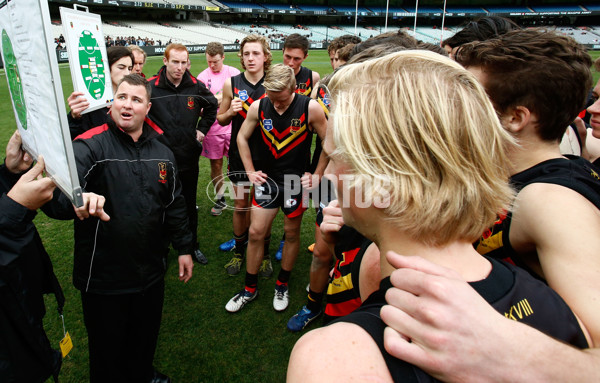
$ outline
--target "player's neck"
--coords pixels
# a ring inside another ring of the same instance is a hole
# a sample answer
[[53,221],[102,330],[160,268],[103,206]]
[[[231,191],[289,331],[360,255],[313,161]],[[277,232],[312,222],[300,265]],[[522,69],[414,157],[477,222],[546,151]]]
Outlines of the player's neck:
[[246,79],[246,80],[253,84],[255,84],[257,83],[263,78],[264,74],[264,70],[263,70],[256,72],[251,72],[253,73],[246,71],[245,70],[244,75]]
[[383,234],[380,239],[376,242],[380,250],[381,279],[390,275],[396,269],[387,262],[385,255],[388,251],[393,251],[399,254],[407,256],[418,256],[434,263],[451,269],[459,273],[463,279],[470,282],[485,279],[489,274],[491,270],[491,263],[475,251],[471,243],[467,241],[454,241],[448,244],[440,246],[432,246],[414,240],[409,236],[405,236],[392,229],[391,235]]
[[299,66],[294,72],[295,75],[298,75],[302,68],[302,66]]
[[509,149],[510,169],[510,174],[513,175],[521,172],[547,160],[564,157],[560,152],[560,148],[557,142],[549,142],[539,139],[534,141],[528,140],[518,140],[519,146],[514,148]]

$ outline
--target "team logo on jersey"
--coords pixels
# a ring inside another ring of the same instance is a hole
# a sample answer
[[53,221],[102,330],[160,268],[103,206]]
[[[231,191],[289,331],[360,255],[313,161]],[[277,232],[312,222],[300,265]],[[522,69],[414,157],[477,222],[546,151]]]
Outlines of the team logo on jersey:
[[167,170],[166,163],[162,162],[161,162],[159,163],[158,164],[159,174],[159,178],[158,182],[161,183],[165,184],[167,181],[166,182],[167,174]]
[[297,84],[297,89],[304,91],[307,90],[307,83],[301,83]]
[[586,166],[585,167],[589,172],[590,170],[590,175],[596,179],[596,180],[600,180],[600,177],[596,171],[590,167]]
[[293,207],[297,204],[297,200],[295,199],[289,199],[285,201],[285,207],[289,208]]
[[263,126],[266,131],[271,131],[273,128],[272,119],[264,119],[263,122]]
[[240,99],[245,102],[249,98],[248,94],[246,90],[240,90],[238,94]]
[[291,122],[290,131],[293,133],[299,130],[301,126],[301,120],[299,119],[292,119]]
[[328,94],[325,94],[322,99],[323,100],[323,104],[328,107],[329,107],[331,102],[330,98]]
[[187,108],[191,110],[194,109],[195,106],[194,97],[190,96],[189,98],[188,96],[187,107]]

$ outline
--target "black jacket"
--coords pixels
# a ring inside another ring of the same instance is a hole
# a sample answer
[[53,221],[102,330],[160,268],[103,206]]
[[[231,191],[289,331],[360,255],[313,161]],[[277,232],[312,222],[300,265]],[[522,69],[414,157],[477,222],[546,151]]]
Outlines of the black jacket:
[[206,135],[216,118],[218,102],[211,92],[199,81],[187,71],[184,73],[181,83],[176,87],[166,78],[166,66],[162,66],[157,75],[148,79],[152,87],[151,108],[148,116],[164,131],[164,135],[161,139],[175,154],[177,160],[178,168],[183,171],[197,167],[202,145],[196,140],[196,129]]
[[[94,217],[83,220],[75,219],[74,224],[75,243],[73,280],[75,287],[83,291],[102,294],[123,294],[143,291],[164,277],[165,269],[164,258],[168,255],[169,242],[180,254],[191,254],[193,248],[192,235],[189,229],[184,200],[180,193],[180,187],[173,153],[157,139],[163,131],[146,118],[143,134],[137,142],[117,127],[113,121],[92,129],[81,135],[72,143],[81,186],[86,191],[106,196],[105,212],[112,218],[106,223]],[[54,218],[73,218],[73,209],[66,197],[61,194],[58,198],[60,208],[54,211]]]
[[64,304],[64,296],[54,273],[50,259],[44,248],[38,233],[32,221],[36,213],[12,200],[6,194],[18,179],[19,175],[10,174],[2,164],[0,168],[0,382],[43,382],[52,375],[57,376],[61,365],[60,352],[52,348],[43,328],[43,319],[45,312],[43,293],[55,293],[60,313]]
[[104,124],[110,120],[109,111],[110,110],[107,106],[82,115],[79,119],[73,118],[71,112],[67,112],[67,118],[70,130],[71,140],[73,140],[78,136],[86,131],[90,129]]

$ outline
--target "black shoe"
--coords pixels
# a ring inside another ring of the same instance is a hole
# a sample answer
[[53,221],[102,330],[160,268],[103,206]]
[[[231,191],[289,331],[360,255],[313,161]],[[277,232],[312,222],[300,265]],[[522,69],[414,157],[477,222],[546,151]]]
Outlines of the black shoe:
[[201,264],[207,264],[208,262],[208,260],[204,254],[198,249],[196,249],[193,254],[193,258],[198,262]]
[[170,377],[166,375],[161,373],[155,369],[153,373],[153,378],[152,378],[150,383],[171,383],[171,381]]

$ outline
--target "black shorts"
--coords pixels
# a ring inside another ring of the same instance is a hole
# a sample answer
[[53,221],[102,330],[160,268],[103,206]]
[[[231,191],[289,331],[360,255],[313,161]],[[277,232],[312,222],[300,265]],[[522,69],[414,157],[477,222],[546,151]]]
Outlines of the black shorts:
[[227,176],[234,185],[246,184],[249,183],[249,180],[242,161],[238,153],[234,153],[230,152],[229,154],[228,161]]
[[260,208],[273,209],[281,208],[282,212],[289,218],[297,217],[302,215],[308,206],[308,201],[303,201],[304,194],[301,187],[299,192],[295,191],[292,187],[276,182],[269,178],[266,182],[261,185],[254,187],[254,191],[252,201],[253,206]]

